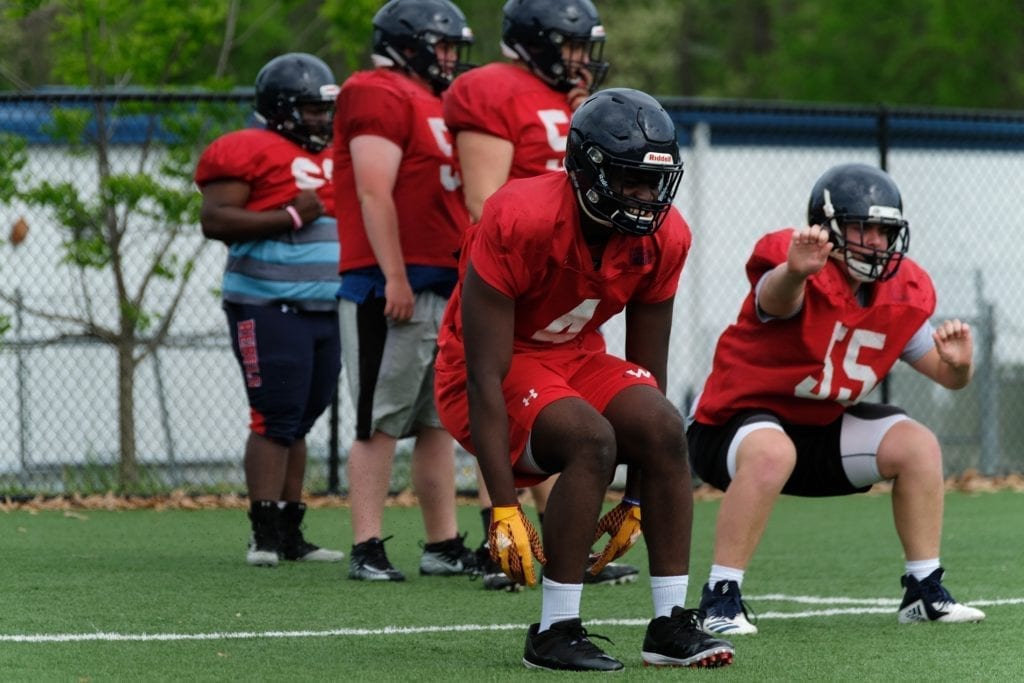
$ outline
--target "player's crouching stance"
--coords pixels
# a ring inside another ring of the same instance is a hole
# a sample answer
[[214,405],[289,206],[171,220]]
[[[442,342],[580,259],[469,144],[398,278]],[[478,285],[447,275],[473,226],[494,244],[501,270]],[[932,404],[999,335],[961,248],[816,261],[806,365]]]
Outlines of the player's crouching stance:
[[[715,667],[732,663],[732,644],[702,632],[703,613],[685,607],[693,504],[682,417],[664,395],[674,295],[691,240],[688,226],[671,204],[683,173],[674,124],[655,99],[637,90],[610,89],[591,96],[572,116],[567,147],[566,171],[508,182],[487,201],[480,222],[471,228],[463,243],[459,284],[449,303],[440,333],[435,385],[439,412],[447,429],[477,458],[494,505],[488,539],[492,557],[513,580],[535,586],[534,556],[544,564],[542,614],[528,630],[523,661],[527,667],[553,670],[616,671],[624,665],[594,644],[580,619],[582,578],[596,534],[612,536],[592,572],[626,552],[640,534],[641,504],[647,504],[641,525],[646,536],[655,618],[649,623],[641,652],[645,665]],[[544,518],[544,545],[517,503],[516,488],[543,480],[556,472],[561,474],[551,493]],[[608,354],[599,327],[624,308],[626,323],[625,359]],[[599,521],[602,500],[619,462],[629,466],[625,500]]]
[[694,469],[703,480],[725,491],[717,521],[713,563],[701,604],[707,615],[704,628],[717,634],[755,634],[758,628],[747,619],[740,592],[744,575],[779,495],[834,496],[867,492],[876,481],[891,480],[894,525],[904,550],[903,599],[898,612],[898,622],[978,622],[986,617],[982,611],[957,602],[943,585],[940,552],[944,491],[942,455],[936,435],[896,406],[861,402],[900,359],[945,389],[961,389],[971,379],[973,343],[969,326],[956,319],[931,326],[937,296],[927,272],[907,256],[910,226],[903,217],[901,193],[885,171],[861,164],[842,164],[826,171],[813,186],[808,208],[808,227],[773,232],[759,239],[746,265],[750,289],[736,320],[718,339],[711,373],[697,402],[687,436]]

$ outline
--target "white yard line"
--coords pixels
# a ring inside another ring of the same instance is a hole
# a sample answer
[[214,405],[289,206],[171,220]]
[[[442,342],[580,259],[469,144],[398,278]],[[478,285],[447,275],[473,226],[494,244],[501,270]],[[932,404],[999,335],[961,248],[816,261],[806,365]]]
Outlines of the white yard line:
[[[90,641],[112,642],[192,641],[254,639],[337,637],[351,637],[437,633],[527,630],[528,624],[463,624],[458,625],[413,627],[407,626],[391,626],[380,628],[346,628],[319,630],[285,631],[251,631],[196,633],[141,633],[137,634],[106,632],[54,634],[0,634],[0,643],[57,643]],[[746,598],[752,602],[771,601],[801,604],[839,605],[846,606],[796,612],[769,611],[757,613],[757,619],[796,619],[847,615],[892,613],[900,601],[886,598],[868,599],[815,596],[792,596],[780,594],[768,594]],[[585,621],[586,625],[616,625],[635,626],[646,625],[650,619],[597,619]],[[979,607],[994,606],[1024,605],[1024,598],[1007,598],[1005,599],[971,600],[968,604]]]

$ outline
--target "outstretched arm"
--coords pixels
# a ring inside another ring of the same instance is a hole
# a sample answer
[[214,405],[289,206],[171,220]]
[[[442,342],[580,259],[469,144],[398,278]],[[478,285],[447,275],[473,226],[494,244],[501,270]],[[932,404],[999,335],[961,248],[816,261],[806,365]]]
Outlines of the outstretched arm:
[[[626,359],[637,364],[651,372],[660,390],[665,393],[667,385],[667,375],[668,353],[672,322],[674,297],[655,304],[630,304],[626,310],[626,331],[625,354]],[[628,467],[625,494],[628,499],[641,500],[641,473],[634,468]]]
[[627,360],[638,364],[651,372],[662,392],[666,392],[669,342],[672,324],[674,297],[656,304],[643,304],[631,303],[626,310],[626,325],[625,356]]
[[815,225],[793,231],[786,261],[775,267],[765,278],[759,290],[757,303],[761,311],[767,315],[776,318],[787,318],[796,313],[802,305],[807,278],[821,270],[826,263],[833,245],[829,241],[829,232],[820,226]]
[[494,506],[516,506],[518,499],[511,466],[508,438],[508,417],[502,388],[502,384],[511,364],[513,341],[514,301],[496,290],[484,281],[470,263],[462,288],[462,319],[467,370],[467,389],[471,436],[484,481]]

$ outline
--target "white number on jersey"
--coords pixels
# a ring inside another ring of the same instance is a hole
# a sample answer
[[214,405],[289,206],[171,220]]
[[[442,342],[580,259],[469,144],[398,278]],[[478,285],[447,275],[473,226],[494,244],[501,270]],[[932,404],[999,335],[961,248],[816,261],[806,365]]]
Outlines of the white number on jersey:
[[[856,404],[877,385],[879,379],[871,366],[858,363],[858,357],[862,348],[881,349],[885,346],[885,335],[881,333],[858,329],[851,331],[842,324],[837,322],[827,351],[820,377],[806,376],[796,387],[794,392],[797,397],[821,400],[833,400],[844,405]],[[833,361],[834,357],[840,359],[841,368],[850,384],[843,386],[843,380],[836,380]],[[859,391],[854,395],[853,381],[861,384]]]
[[599,299],[588,299],[583,301],[570,311],[560,316],[545,327],[532,335],[533,340],[555,343],[563,343],[574,338],[592,318],[600,301]]
[[[428,117],[428,123],[439,149],[445,157],[451,158],[453,153],[453,146],[449,137],[449,132],[442,117]],[[442,164],[440,168],[440,181],[443,188],[449,192],[457,190],[461,183],[461,178],[451,164]]]
[[538,110],[537,114],[546,131],[548,142],[553,152],[557,153],[557,157],[546,161],[546,168],[551,171],[564,170],[564,153],[566,149],[569,118],[565,111],[557,109]]
[[317,190],[332,179],[333,171],[333,159],[324,159],[322,168],[313,160],[306,157],[297,156],[292,160],[291,169],[297,187],[301,190]]

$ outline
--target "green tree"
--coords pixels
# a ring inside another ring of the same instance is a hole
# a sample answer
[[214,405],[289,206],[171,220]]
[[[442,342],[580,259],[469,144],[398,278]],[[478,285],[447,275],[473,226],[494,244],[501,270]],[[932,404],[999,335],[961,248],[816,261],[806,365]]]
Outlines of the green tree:
[[[1024,7],[1018,3],[970,3],[963,0],[837,0],[828,3],[791,0],[645,0],[594,0],[608,33],[607,56],[613,65],[606,85],[637,87],[662,96],[675,96],[1016,108],[1024,95]],[[148,33],[111,36],[111,46],[97,46],[97,60],[130,44],[142,64],[137,71],[118,72],[126,84],[139,83],[157,67],[161,54],[173,54],[177,61],[166,66],[167,84],[207,85],[215,72],[225,84],[250,84],[257,69],[277,53],[296,50],[315,53],[333,67],[339,80],[370,64],[371,19],[385,0],[229,0],[189,11],[192,20],[181,28],[193,31],[203,15],[223,17],[223,23],[204,46],[185,35],[180,51],[169,53],[151,47],[153,34],[166,43],[176,25],[182,10],[145,2],[137,7],[138,25]],[[0,56],[0,87],[26,89],[54,83],[65,84],[66,71],[84,63],[80,53],[46,46],[59,18],[69,13],[100,27],[131,5],[123,0],[112,0],[104,5],[68,0],[23,0],[6,3],[8,20],[0,23],[0,37],[7,49]],[[501,0],[457,0],[476,36],[471,59],[478,64],[500,59]]]
[[759,86],[750,93],[756,97],[777,97],[778,92],[791,99],[943,106],[1019,107],[1022,88],[1024,6],[1017,3],[969,3],[956,0],[836,0],[827,4],[772,1],[770,25],[775,49],[757,66]]
[[[0,144],[0,185],[8,198],[17,198],[50,218],[62,232],[61,266],[68,270],[69,295],[58,302],[22,306],[22,312],[51,322],[112,347],[117,359],[119,471],[121,490],[130,491],[138,484],[140,472],[136,450],[134,384],[138,365],[164,343],[197,259],[208,242],[197,237],[198,198],[191,181],[196,156],[211,138],[238,123],[238,106],[180,104],[146,97],[145,91],[179,81],[211,43],[230,51],[238,3],[174,5],[152,0],[78,0],[60,4],[50,38],[61,47],[53,52],[53,72],[65,83],[83,86],[91,95],[84,106],[51,108],[50,138],[66,145],[69,153],[88,159],[94,170],[87,179],[57,180],[30,178],[22,174],[27,154],[24,141],[7,136]],[[140,139],[134,155],[119,154],[111,140],[129,119],[138,122]],[[10,286],[0,286],[0,299],[20,306]],[[224,75],[215,69],[208,80],[216,84]]]
[[324,0],[318,14],[326,28],[326,33],[333,53],[339,57],[333,64],[340,81],[354,70],[368,65],[372,41],[372,18],[383,3],[379,0]]

